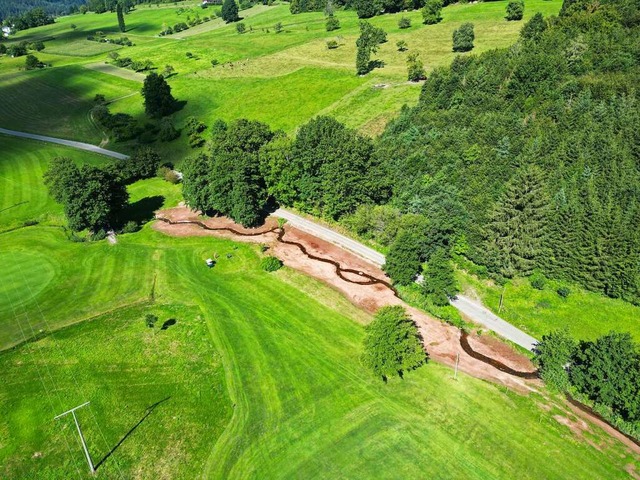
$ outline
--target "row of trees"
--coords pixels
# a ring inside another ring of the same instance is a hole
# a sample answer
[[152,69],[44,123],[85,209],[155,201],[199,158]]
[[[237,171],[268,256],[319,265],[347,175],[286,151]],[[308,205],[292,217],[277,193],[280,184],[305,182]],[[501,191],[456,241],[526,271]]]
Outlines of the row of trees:
[[2,24],[10,27],[15,30],[24,30],[54,23],[54,19],[52,15],[47,13],[44,8],[38,7],[24,12],[18,15],[6,17],[2,23]]
[[188,205],[206,212],[215,212],[227,215],[245,226],[255,226],[262,221],[270,201],[278,201],[288,205],[295,205],[304,211],[337,219],[353,211],[359,204],[380,201],[388,192],[384,177],[373,155],[373,142],[329,117],[319,117],[302,126],[294,140],[279,132],[272,132],[267,125],[255,121],[239,120],[228,125],[219,121],[213,126],[209,153],[185,161],[184,170],[184,195]]
[[558,391],[576,393],[586,397],[600,407],[626,422],[640,422],[640,350],[629,334],[612,332],[593,341],[575,341],[566,330],[557,330],[543,337],[535,351],[535,362],[539,367],[540,375],[551,388]]

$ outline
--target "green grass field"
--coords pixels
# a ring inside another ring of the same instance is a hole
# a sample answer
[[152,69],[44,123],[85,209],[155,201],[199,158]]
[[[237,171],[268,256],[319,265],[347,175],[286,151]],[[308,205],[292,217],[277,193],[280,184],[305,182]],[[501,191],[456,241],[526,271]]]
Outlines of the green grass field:
[[[120,235],[115,246],[106,242],[72,243],[59,228],[42,224],[0,233],[0,349],[38,338],[0,353],[0,408],[7,413],[0,418],[0,478],[89,478],[71,420],[53,421],[53,415],[90,399],[91,405],[79,413],[94,461],[100,464],[96,478],[497,478],[627,478],[626,468],[640,468],[640,461],[595,427],[581,439],[553,417],[563,412],[539,394],[521,395],[462,374],[455,382],[450,369],[433,363],[385,384],[359,365],[365,325],[370,319],[331,288],[287,268],[270,275],[259,268],[259,247],[210,237],[170,238],[147,227],[135,234]],[[11,166],[27,156],[22,177],[36,180],[16,182],[9,204],[28,190],[45,212],[51,208],[38,177],[48,157],[68,151],[25,140],[10,140],[12,154],[4,159]],[[173,205],[180,200],[179,187],[151,178],[129,187],[134,213],[148,213],[150,206]],[[149,312],[160,318],[154,331],[145,326],[143,318]],[[208,270],[203,261],[218,252],[221,259],[214,269]],[[78,161],[101,162],[99,158],[84,154],[73,157]],[[158,327],[171,318],[177,322],[163,331]]]
[[[640,308],[621,300],[608,298],[596,293],[589,292],[576,285],[570,287],[571,293],[567,299],[561,298],[556,292],[560,284],[549,280],[542,291],[534,289],[527,279],[517,279],[508,283],[504,289],[503,306],[499,313],[501,317],[537,338],[556,329],[566,327],[576,339],[593,339],[598,336],[603,335],[613,330],[631,333],[636,340],[640,340],[640,326],[638,322],[640,315]],[[503,288],[495,286],[492,282],[484,281],[462,272],[458,272],[458,280],[463,289],[469,293],[478,295],[482,302],[495,313],[498,313]]]
[[[464,375],[454,382],[450,369],[432,364],[386,385],[361,367],[359,360],[366,317],[328,287],[287,269],[271,275],[259,269],[258,247],[209,238],[171,239],[149,229],[121,237],[118,245],[69,243],[58,230],[34,227],[0,235],[0,249],[24,265],[2,273],[28,292],[1,296],[2,316],[28,333],[86,319],[37,341],[0,355],[4,381],[0,390],[0,405],[8,414],[0,419],[0,470],[5,478],[29,478],[37,473],[50,478],[68,478],[85,469],[71,423],[53,423],[53,414],[90,399],[91,407],[80,414],[94,459],[101,460],[145,414],[146,408],[167,397],[97,470],[100,478],[192,478],[201,474],[207,478],[409,478],[626,478],[624,467],[637,461],[596,429],[588,437],[600,446],[598,450],[579,439],[551,416],[559,411],[545,412],[538,405],[546,401],[537,395],[523,396]],[[144,325],[143,316],[149,312],[178,321],[175,326],[153,332]],[[218,251],[223,260],[211,271],[202,260]],[[70,262],[78,265],[84,276],[68,276]],[[67,319],[57,316],[56,311],[67,311]]]
[[[37,55],[54,67],[44,72],[19,72],[25,60],[0,57],[0,109],[10,114],[0,117],[0,126],[98,143],[103,136],[87,119],[95,93],[102,93],[110,100],[127,97],[112,104],[112,111],[129,113],[144,122],[139,77],[128,70],[109,68],[96,71],[94,67],[108,61],[107,52],[115,49],[120,55],[139,60],[150,59],[160,70],[170,63],[177,72],[169,81],[177,98],[187,102],[186,107],[175,115],[178,126],[191,114],[210,124],[217,118],[228,120],[243,117],[260,120],[290,133],[317,114],[333,115],[350,126],[369,134],[378,134],[404,103],[415,104],[421,87],[406,82],[406,53],[399,53],[394,45],[401,39],[409,42],[409,52],[419,52],[428,70],[449,63],[454,57],[451,47],[451,32],[464,21],[473,21],[476,29],[476,53],[513,44],[523,22],[506,22],[503,17],[507,1],[451,5],[444,9],[442,23],[431,26],[422,25],[419,12],[379,16],[370,21],[388,32],[388,42],[382,46],[377,57],[386,65],[363,78],[355,77],[355,41],[358,35],[358,19],[353,11],[338,11],[342,29],[327,33],[322,12],[290,15],[288,3],[267,7],[261,5],[242,12],[248,32],[242,36],[237,33],[234,25],[227,25],[216,19],[172,36],[157,37],[163,26],[186,20],[187,15],[212,15],[212,10],[195,7],[179,13],[184,6],[140,7],[126,17],[127,35],[136,46],[126,47],[87,41],[86,36],[102,30],[110,37],[121,37],[114,14],[64,16],[54,24],[17,33],[15,41],[45,39],[46,49]],[[527,3],[525,21],[538,11],[548,15],[558,13],[560,0],[533,0]],[[168,158],[178,164],[190,151],[183,138],[163,148]],[[397,22],[401,15],[410,17],[413,23],[411,29],[399,30]],[[326,49],[326,40],[337,39],[341,46],[335,50]],[[285,30],[277,35],[272,27],[280,21]],[[128,147],[115,144],[110,147],[126,151]],[[222,64],[212,69],[212,59]],[[86,64],[95,70],[89,71],[81,66]]]

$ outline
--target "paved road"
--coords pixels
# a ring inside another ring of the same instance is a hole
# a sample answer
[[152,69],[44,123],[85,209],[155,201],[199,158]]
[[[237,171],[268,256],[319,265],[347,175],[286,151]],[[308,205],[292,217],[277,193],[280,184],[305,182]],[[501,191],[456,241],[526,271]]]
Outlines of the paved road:
[[526,333],[492,313],[491,311],[478,302],[472,300],[459,294],[456,299],[451,301],[451,304],[473,321],[480,324],[522,347],[532,351],[538,341]]
[[[274,212],[274,216],[284,218],[293,226],[352,252],[378,266],[384,265],[385,261],[384,255],[354,240],[307,219],[281,208]],[[535,344],[537,340],[497,316],[480,304],[460,295],[451,304],[473,321],[482,325],[524,348],[531,350]],[[127,155],[103,149],[90,144],[4,129],[0,127],[0,133],[25,138],[33,139],[67,146],[120,159],[128,159]]]
[[0,128],[0,134],[2,134],[24,138],[32,139],[52,143],[58,144],[70,147],[95,153],[122,160],[125,160],[129,158],[128,156],[120,153],[104,149],[97,146],[85,143],[74,141],[39,135]]
[[285,219],[292,225],[301,230],[348,250],[381,267],[385,262],[385,256],[382,254],[354,240],[336,232],[328,228],[311,221],[284,209],[280,208],[274,212],[274,216],[280,217]]
[[[537,342],[537,340],[494,314],[479,303],[460,295],[450,303],[471,320],[497,333],[507,339],[526,349],[531,350]],[[274,216],[284,218],[292,225],[299,229],[344,248],[381,267],[385,262],[384,255],[356,241],[307,219],[281,208],[274,212]]]

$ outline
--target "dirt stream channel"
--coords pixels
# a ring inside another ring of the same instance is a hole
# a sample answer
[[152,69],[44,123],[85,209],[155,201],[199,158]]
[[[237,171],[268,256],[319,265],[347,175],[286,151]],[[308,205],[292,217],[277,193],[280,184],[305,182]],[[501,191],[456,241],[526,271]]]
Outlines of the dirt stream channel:
[[[355,305],[372,314],[384,305],[402,305],[414,320],[421,334],[430,359],[449,366],[454,366],[458,357],[458,368],[469,375],[503,385],[522,394],[533,392],[541,393],[542,384],[532,363],[527,357],[515,351],[511,347],[492,336],[464,332],[433,317],[424,312],[405,303],[399,296],[382,270],[358,256],[328,242],[289,226],[278,227],[276,219],[269,217],[263,227],[256,229],[247,229],[224,217],[203,218],[184,206],[157,212],[153,228],[165,234],[178,237],[199,236],[216,236],[244,242],[268,244],[273,253],[287,266],[312,276],[340,292]],[[555,406],[562,408],[569,416],[577,415],[594,423],[624,443],[636,454],[640,454],[640,443],[619,431],[584,405],[572,399],[570,403]]]

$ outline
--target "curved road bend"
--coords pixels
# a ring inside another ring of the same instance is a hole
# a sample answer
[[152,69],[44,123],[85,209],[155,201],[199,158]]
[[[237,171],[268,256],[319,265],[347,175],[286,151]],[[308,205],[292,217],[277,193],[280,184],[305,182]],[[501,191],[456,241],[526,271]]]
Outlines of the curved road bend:
[[80,142],[33,134],[0,128],[0,134],[3,134],[18,137],[30,139],[62,145],[107,156],[121,160],[125,160],[129,158],[129,156],[116,152],[104,149],[94,145]]
[[[354,253],[379,267],[385,264],[384,255],[354,240],[332,230],[284,209],[280,208],[272,215],[285,219],[292,225],[299,229]],[[497,333],[507,339],[530,351],[537,342],[537,340],[494,314],[482,305],[461,295],[451,302],[453,306],[472,320]],[[129,158],[127,155],[101,148],[91,144],[16,131],[0,128],[0,134],[3,134],[58,144],[123,160]]]

